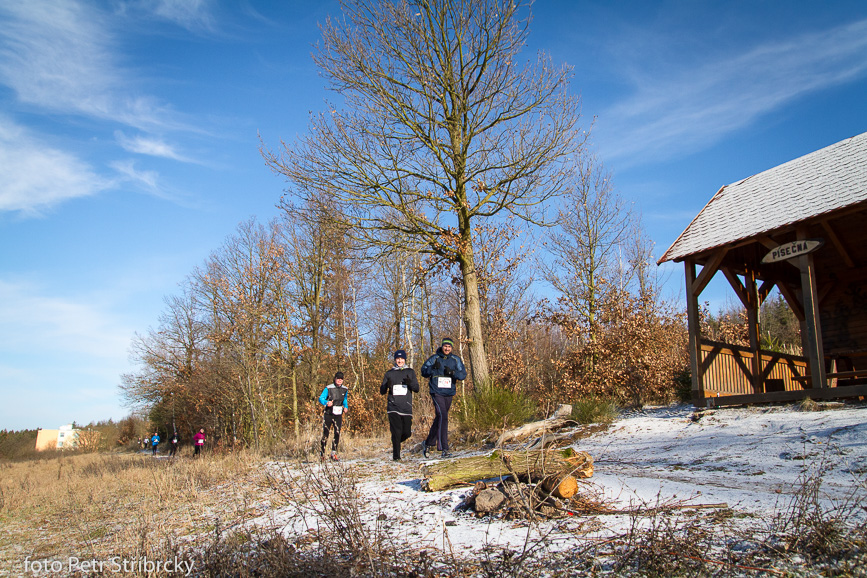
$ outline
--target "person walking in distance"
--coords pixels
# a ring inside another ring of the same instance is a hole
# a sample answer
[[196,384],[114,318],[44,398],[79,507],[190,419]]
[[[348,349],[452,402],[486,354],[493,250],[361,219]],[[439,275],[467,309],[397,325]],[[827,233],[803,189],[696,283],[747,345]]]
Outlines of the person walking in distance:
[[333,383],[326,386],[319,397],[319,402],[324,406],[323,431],[321,442],[320,459],[324,461],[327,441],[331,428],[334,427],[334,435],[332,444],[331,459],[337,461],[338,459],[337,453],[343,417],[348,410],[348,390],[344,385],[344,373],[337,371],[334,376]]
[[158,444],[160,443],[160,438],[158,434],[158,432],[154,432],[153,436],[151,437],[152,455],[155,456],[157,455]]
[[194,446],[194,456],[198,456],[203,448],[205,443],[206,438],[205,433],[203,427],[193,436]]
[[406,365],[406,354],[404,350],[397,350],[394,354],[394,367],[385,373],[380,389],[381,395],[387,395],[387,416],[389,421],[393,451],[393,461],[400,461],[400,455],[401,443],[411,437],[413,393],[419,393],[419,384],[414,370]]
[[464,364],[460,357],[452,353],[454,343],[451,338],[444,338],[439,349],[423,365],[421,369],[421,375],[429,380],[429,386],[430,394],[434,404],[435,416],[428,437],[423,443],[422,449],[424,457],[428,459],[428,448],[436,446],[442,453],[441,457],[446,458],[451,456],[448,443],[448,414],[453,398],[456,393],[456,381],[465,379],[467,374]]
[[178,433],[174,431],[174,433],[170,440],[170,457],[175,457],[178,448],[179,438]]

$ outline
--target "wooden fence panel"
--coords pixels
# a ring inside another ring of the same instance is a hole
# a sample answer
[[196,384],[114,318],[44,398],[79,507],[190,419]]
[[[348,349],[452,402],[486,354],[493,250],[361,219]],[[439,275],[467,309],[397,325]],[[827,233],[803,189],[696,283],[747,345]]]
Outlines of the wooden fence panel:
[[701,343],[701,369],[703,377],[704,390],[702,394],[705,397],[758,394],[783,391],[801,391],[807,382],[804,378],[807,372],[807,361],[804,357],[772,352],[760,352],[762,377],[760,390],[756,391],[752,381],[752,361],[754,354],[749,348],[716,342],[703,339]]

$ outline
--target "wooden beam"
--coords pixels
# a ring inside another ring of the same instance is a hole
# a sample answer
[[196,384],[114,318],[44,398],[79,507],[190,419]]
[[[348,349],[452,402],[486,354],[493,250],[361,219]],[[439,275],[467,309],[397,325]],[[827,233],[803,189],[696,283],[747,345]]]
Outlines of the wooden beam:
[[799,321],[803,322],[805,318],[803,307],[797,297],[793,288],[786,283],[782,282],[778,282],[777,285],[790,308],[797,317]]
[[855,264],[845,246],[832,228],[828,220],[822,220],[821,224],[827,235],[844,261],[844,262],[848,268],[855,268]]
[[825,300],[827,296],[835,286],[833,283],[827,282],[827,280],[823,280],[823,285],[821,289],[818,294],[818,302],[820,306]]
[[759,303],[757,283],[755,271],[748,271],[745,277],[745,285],[748,303],[747,307],[747,319],[750,348],[753,354],[753,358],[751,363],[752,377],[751,382],[755,393],[760,393],[764,391],[763,384],[761,380],[762,369],[762,362],[760,352],[760,343],[758,309]]
[[780,244],[767,235],[759,235],[755,238],[767,249],[773,249]]
[[[805,357],[808,357],[813,388],[818,389],[826,387],[824,359],[824,352],[822,341],[821,327],[815,265],[812,252],[796,258],[801,274],[801,279],[806,337],[803,344]],[[804,240],[808,238],[808,231],[806,225],[798,225],[797,230],[797,240]]]
[[748,298],[746,289],[737,276],[727,267],[720,267],[721,270],[735,292],[745,307],[749,307]]
[[775,392],[759,394],[749,394],[713,397],[703,397],[705,407],[716,407],[728,405],[737,405],[759,403],[769,403],[797,401],[808,398],[815,400],[820,399],[824,400],[862,396],[867,396],[867,385],[857,385],[826,388]]
[[717,251],[705,265],[693,285],[693,291],[692,295],[697,298],[709,282],[718,269],[719,266],[728,251],[728,248],[722,248]]
[[765,280],[760,287],[758,291],[759,302],[759,306],[761,306],[768,296],[776,284],[774,280]]
[[685,262],[686,299],[687,303],[689,348],[691,377],[693,395],[697,396],[701,390],[703,381],[702,370],[700,365],[701,359],[700,354],[701,333],[698,304],[698,293],[694,292],[694,286],[696,282],[695,261],[688,257]]

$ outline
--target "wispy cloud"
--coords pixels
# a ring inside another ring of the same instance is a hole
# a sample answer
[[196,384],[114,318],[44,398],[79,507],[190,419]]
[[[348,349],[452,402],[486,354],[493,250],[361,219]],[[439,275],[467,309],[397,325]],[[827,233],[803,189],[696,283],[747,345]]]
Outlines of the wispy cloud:
[[113,180],[97,174],[92,167],[74,155],[50,146],[27,133],[24,129],[0,116],[0,211],[18,211],[29,216],[39,216],[41,212],[69,199],[94,195],[114,186]]
[[727,135],[750,125],[759,118],[808,93],[824,90],[867,76],[867,19],[821,32],[806,34],[783,41],[763,44],[726,57],[710,56],[702,62],[673,67],[674,73],[663,70],[649,62],[633,62],[631,69],[635,92],[628,98],[600,114],[599,125],[603,128],[607,156],[624,161],[646,162],[669,158],[710,146]]
[[193,161],[177,152],[175,148],[171,145],[158,138],[141,135],[130,137],[126,136],[122,131],[115,131],[115,137],[120,146],[126,150],[133,153],[165,158],[175,160],[182,162],[193,162]]
[[117,58],[118,52],[109,17],[89,6],[70,0],[28,0],[28,2],[0,2],[0,81],[13,89],[22,103],[55,112],[79,114],[118,122],[141,129],[176,125],[171,111],[151,97],[134,95],[135,79],[125,72]]
[[134,161],[118,161],[111,163],[111,166],[127,180],[132,181],[142,186],[152,192],[157,192],[161,189],[158,183],[158,175],[155,171],[139,170],[136,167]]
[[117,174],[117,181],[132,185],[140,191],[149,195],[166,200],[185,207],[197,206],[195,202],[191,200],[189,194],[167,185],[161,181],[160,175],[157,171],[139,169],[135,161],[127,159],[127,160],[114,161],[108,164]]
[[179,25],[191,31],[214,31],[215,23],[212,13],[212,0],[158,0],[153,10],[155,14]]

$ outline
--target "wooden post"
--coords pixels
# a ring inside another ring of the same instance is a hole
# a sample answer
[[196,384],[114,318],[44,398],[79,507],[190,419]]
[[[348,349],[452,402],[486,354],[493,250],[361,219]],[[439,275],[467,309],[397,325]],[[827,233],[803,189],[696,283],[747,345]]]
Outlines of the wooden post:
[[752,350],[753,356],[751,367],[752,374],[751,379],[754,393],[764,393],[764,387],[762,381],[762,367],[760,350],[759,327],[758,313],[759,307],[759,299],[755,271],[748,270],[744,278],[746,287],[747,299],[746,307],[747,311],[747,319],[750,349]]
[[689,348],[693,404],[698,404],[703,388],[703,377],[701,373],[701,345],[700,323],[698,305],[698,297],[693,290],[696,280],[695,262],[688,258],[685,262],[685,269],[686,291],[688,322]]
[[[806,334],[805,353],[809,361],[809,365],[812,378],[812,388],[817,389],[827,387],[824,363],[824,351],[822,340],[815,267],[812,252],[797,258],[800,271]],[[797,226],[797,240],[808,239],[806,226]]]

